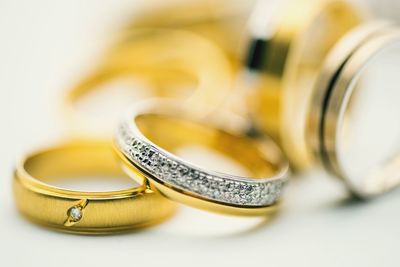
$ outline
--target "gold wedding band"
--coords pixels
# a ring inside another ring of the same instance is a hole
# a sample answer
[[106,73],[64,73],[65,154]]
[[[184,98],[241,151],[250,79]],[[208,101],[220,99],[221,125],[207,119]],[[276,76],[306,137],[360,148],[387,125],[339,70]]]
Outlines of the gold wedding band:
[[[216,212],[237,215],[265,215],[275,211],[283,188],[288,178],[288,166],[286,160],[272,141],[263,138],[251,139],[222,127],[195,120],[189,116],[187,111],[177,105],[151,102],[136,106],[126,119],[120,126],[116,139],[116,149],[125,166],[134,174],[134,178],[141,177],[147,179],[163,194],[171,199],[194,207]],[[173,154],[179,149],[187,145],[199,145],[211,148],[229,157],[246,168],[252,174],[248,176],[240,176],[211,170],[196,165]]]
[[[166,29],[149,29],[138,29],[130,33],[123,42],[116,44],[105,57],[103,61],[91,75],[69,91],[65,99],[64,107],[67,120],[72,127],[72,131],[84,136],[96,133],[93,129],[87,127],[93,125],[81,114],[77,114],[77,104],[83,97],[99,88],[99,86],[118,78],[128,78],[141,77],[155,85],[151,93],[158,97],[180,98],[188,106],[200,116],[204,116],[215,109],[226,97],[230,90],[232,79],[231,67],[228,60],[222,50],[206,39],[196,34],[180,30]],[[187,86],[187,81],[194,81],[195,86]],[[174,90],[173,86],[180,87]]]
[[16,204],[21,213],[32,221],[44,226],[61,231],[84,234],[104,234],[134,229],[158,223],[169,217],[174,211],[175,205],[158,193],[149,189],[144,185],[124,190],[105,192],[84,192],[64,189],[48,184],[46,182],[59,178],[81,175],[119,177],[123,174],[111,146],[108,142],[96,141],[76,141],[59,145],[33,153],[22,160],[16,167],[13,185]]
[[253,8],[253,3],[250,1],[239,1],[221,0],[217,1],[207,0],[196,2],[183,2],[169,3],[161,8],[154,8],[150,10],[141,10],[127,28],[127,32],[134,31],[138,28],[163,28],[184,30],[196,33],[210,40],[223,50],[228,57],[233,65],[237,66],[241,60],[244,52],[242,39],[246,34],[248,18]]

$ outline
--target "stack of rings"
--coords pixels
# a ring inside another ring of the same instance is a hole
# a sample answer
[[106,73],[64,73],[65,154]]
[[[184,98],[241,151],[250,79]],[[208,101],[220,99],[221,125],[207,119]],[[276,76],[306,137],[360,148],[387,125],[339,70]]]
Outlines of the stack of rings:
[[274,28],[266,30],[262,36],[253,36],[248,57],[247,67],[259,81],[255,83],[257,87],[252,90],[249,99],[252,118],[257,128],[268,133],[280,143],[292,166],[296,169],[302,169],[312,166],[312,161],[305,146],[304,129],[306,122],[305,113],[308,106],[314,83],[317,78],[324,59],[331,49],[344,34],[362,22],[362,17],[359,10],[345,0],[291,0],[283,1],[281,13]]
[[[220,213],[245,216],[270,216],[276,212],[282,191],[288,179],[288,164],[278,147],[270,140],[266,138],[253,139],[220,126],[190,119],[188,113],[184,113],[184,108],[160,101],[145,103],[136,106],[127,119],[121,123],[116,137],[115,149],[124,168],[120,167],[109,143],[105,141],[77,141],[69,142],[36,152],[23,159],[16,169],[14,180],[14,193],[17,206],[23,215],[32,221],[44,226],[63,231],[84,234],[106,234],[134,229],[158,223],[172,215],[175,209],[174,200],[194,207]],[[248,177],[214,171],[196,165],[173,154],[178,148],[188,144],[203,144],[230,157],[248,169],[253,176]],[[47,184],[53,180],[67,176],[88,175],[105,175],[110,178],[122,176],[122,170],[138,182],[138,186],[123,190],[106,192],[87,192],[70,190]]]
[[[197,35],[176,30],[163,30],[149,29],[132,32],[130,42],[118,45],[103,64],[90,76],[71,90],[66,99],[67,114],[73,126],[73,132],[79,136],[93,136],[93,132],[81,125],[87,125],[76,113],[75,103],[99,85],[121,75],[142,74],[151,78],[153,73],[158,74],[175,72],[188,74],[198,80],[198,88],[187,100],[175,105],[163,105],[165,100],[149,105],[138,105],[134,112],[119,128],[115,147],[123,168],[119,164],[108,141],[70,141],[33,153],[25,158],[17,165],[14,178],[14,193],[17,207],[24,216],[35,223],[60,231],[82,234],[106,234],[135,229],[161,222],[174,213],[176,201],[218,213],[247,216],[269,216],[277,211],[280,197],[288,178],[288,164],[278,147],[268,138],[252,139],[239,132],[226,130],[224,126],[215,126],[205,122],[206,116],[224,100],[230,83],[230,68],[227,60],[218,48]],[[200,144],[213,148],[238,162],[247,169],[251,177],[240,176],[210,170],[186,161],[172,154],[176,148],[186,143]],[[51,181],[69,176],[98,175],[110,177],[121,176],[121,170],[125,170],[139,185],[125,190],[102,192],[91,192],[71,190],[53,185]],[[157,138],[156,144],[146,138],[135,123],[136,119],[142,121],[141,125],[149,124],[153,130],[145,132]],[[152,45],[164,40],[162,53],[152,53],[160,47]],[[169,75],[162,77],[168,83],[177,81]],[[176,136],[168,135],[153,135],[162,131],[166,133],[176,132]],[[196,49],[199,54],[191,54],[192,49]],[[211,61],[202,55],[211,56]],[[183,45],[177,51],[177,45]],[[168,95],[163,92],[159,95]]]
[[[252,114],[245,114],[243,118],[251,117],[248,124],[254,126],[251,130],[235,127],[221,115],[229,105],[224,105],[232,86],[232,72],[239,56],[221,36],[216,37],[216,45],[199,35],[178,29],[174,23],[163,29],[153,28],[135,29],[127,34],[122,42],[116,45],[92,74],[68,92],[64,106],[74,133],[91,138],[65,142],[33,153],[22,159],[15,169],[13,186],[16,205],[24,216],[35,223],[57,230],[82,234],[105,234],[125,231],[160,223],[173,215],[177,202],[196,208],[223,214],[241,216],[271,216],[278,210],[284,189],[289,179],[289,160],[296,169],[305,168],[318,161],[329,172],[340,178],[354,195],[360,198],[367,198],[381,194],[400,185],[400,157],[398,152],[372,171],[359,183],[354,182],[354,178],[347,169],[342,156],[340,133],[344,125],[345,113],[356,84],[366,67],[381,52],[400,44],[400,31],[393,24],[380,22],[358,25],[363,20],[358,11],[345,1],[297,1],[294,5],[305,4],[301,10],[292,6],[287,9],[273,36],[263,39],[253,38],[247,70],[257,71],[263,88],[256,88],[251,104]],[[124,75],[131,76],[140,75],[153,82],[152,95],[159,98],[135,104],[119,124],[112,142],[95,140],[93,132],[76,112],[76,105],[82,97],[104,83]],[[138,184],[122,190],[99,192],[78,191],[55,186],[54,180],[80,175],[116,177],[124,176]],[[202,146],[213,150],[240,165],[246,173],[233,173],[222,168],[208,167],[180,155],[180,150],[188,146]],[[196,90],[182,97],[173,90],[165,90],[189,79],[195,80]],[[210,36],[222,30],[209,29],[211,22],[200,12],[196,17],[206,23],[194,31],[204,31]],[[224,30],[229,16],[229,11],[224,19],[216,24]],[[326,23],[323,31],[313,31],[322,21]],[[154,25],[145,19],[136,25]],[[228,35],[236,39],[234,29]]]

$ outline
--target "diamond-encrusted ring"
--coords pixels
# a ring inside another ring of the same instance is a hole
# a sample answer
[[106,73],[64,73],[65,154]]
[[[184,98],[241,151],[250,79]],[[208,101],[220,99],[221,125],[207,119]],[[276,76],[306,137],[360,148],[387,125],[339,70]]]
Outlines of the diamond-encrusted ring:
[[68,177],[81,177],[85,175],[106,176],[112,178],[125,176],[116,160],[112,147],[109,142],[101,141],[78,141],[65,143],[33,153],[22,160],[16,167],[13,183],[14,194],[16,203],[19,210],[24,216],[32,221],[44,226],[67,232],[85,234],[104,234],[123,231],[154,224],[167,218],[173,214],[176,205],[157,192],[151,191],[145,186],[134,185],[130,188],[116,191],[92,192],[85,192],[65,189],[46,183],[50,181]]
[[[126,120],[121,123],[118,129],[115,145],[118,153],[128,170],[140,174],[165,195],[174,200],[196,207],[218,212],[241,215],[260,215],[274,209],[288,178],[288,166],[286,160],[271,140],[263,138],[252,139],[243,135],[226,130],[222,127],[203,122],[196,121],[176,106],[168,105],[159,105],[157,109],[147,103],[137,106]],[[249,170],[257,178],[233,175],[215,171],[204,168],[187,161],[173,154],[174,150],[182,146],[192,144],[204,144],[234,159]]]

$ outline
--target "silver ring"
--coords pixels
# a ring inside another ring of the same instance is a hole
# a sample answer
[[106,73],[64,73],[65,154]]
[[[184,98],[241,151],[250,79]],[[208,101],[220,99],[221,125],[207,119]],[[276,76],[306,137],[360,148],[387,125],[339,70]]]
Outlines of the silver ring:
[[400,167],[400,160],[398,156],[389,159],[376,169],[372,170],[366,177],[362,177],[362,183],[355,183],[352,177],[345,166],[339,152],[341,148],[339,143],[343,142],[338,134],[343,125],[346,108],[353,93],[355,85],[364,69],[380,52],[394,44],[400,44],[400,32],[394,28],[392,24],[383,22],[376,22],[358,27],[347,35],[336,45],[327,58],[321,70],[319,78],[316,83],[308,115],[307,138],[308,146],[316,157],[322,164],[326,170],[342,180],[350,191],[356,196],[363,199],[370,198],[390,190],[398,186],[400,182],[400,176],[396,173]]

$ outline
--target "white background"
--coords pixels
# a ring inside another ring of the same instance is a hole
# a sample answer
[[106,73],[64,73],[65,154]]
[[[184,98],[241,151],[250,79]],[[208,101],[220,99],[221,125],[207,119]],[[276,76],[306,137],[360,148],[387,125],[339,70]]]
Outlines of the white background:
[[164,224],[142,231],[122,235],[94,237],[70,235],[50,231],[29,223],[19,216],[13,204],[11,182],[13,165],[20,155],[33,148],[58,139],[64,135],[62,122],[58,113],[62,95],[88,67],[110,41],[109,37],[130,13],[144,3],[136,1],[44,1],[3,1],[0,4],[0,159],[0,266],[117,266],[121,265],[176,266],[347,266],[400,266],[400,258],[397,253],[400,245],[400,194],[395,192],[367,203],[354,203],[346,200],[347,193],[341,185],[321,171],[315,170],[293,179],[285,193],[282,212],[270,222],[264,223],[256,219],[249,219],[226,217],[182,207],[176,216]]

